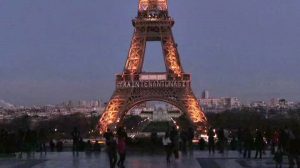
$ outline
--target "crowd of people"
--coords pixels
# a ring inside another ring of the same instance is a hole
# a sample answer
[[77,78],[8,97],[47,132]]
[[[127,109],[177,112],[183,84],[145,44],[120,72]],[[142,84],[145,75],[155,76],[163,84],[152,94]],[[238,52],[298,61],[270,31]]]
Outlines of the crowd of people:
[[47,134],[44,130],[34,131],[36,130],[28,130],[26,131],[20,130],[16,132],[10,132],[4,129],[0,129],[0,153],[8,154],[12,154],[18,152],[22,153],[23,152],[29,153],[37,151],[41,151],[46,152]]
[[[56,138],[55,140],[50,137],[48,132],[42,129],[37,131],[28,129],[27,131],[20,130],[16,132],[10,132],[4,129],[0,129],[0,154],[11,155],[9,154],[14,154],[18,153],[21,158],[23,153],[29,154],[33,154],[36,152],[47,153],[47,151],[54,152],[54,151],[58,152],[62,152],[64,149],[64,145],[66,144],[66,140],[61,138]],[[93,151],[97,152],[101,151],[101,146],[99,141],[91,142],[90,140],[84,141],[80,134],[80,133],[75,126],[74,129],[71,133],[70,137],[71,136],[73,140],[73,144],[72,148],[74,152],[87,151]]]
[[173,154],[174,156],[174,158],[177,159],[179,158],[179,150],[181,150],[183,154],[186,154],[188,150],[191,155],[193,151],[193,146],[194,132],[192,128],[190,128],[187,130],[181,130],[180,132],[174,127],[171,128],[171,129],[166,132],[164,137],[162,139],[162,143],[164,147],[166,154],[166,159],[168,164],[170,163],[170,159]]
[[[293,167],[297,164],[300,168],[300,137],[292,130],[285,127],[284,129],[280,129],[273,132],[264,132],[259,129],[254,130],[246,129],[239,129],[236,131],[228,131],[221,128],[219,129],[214,129],[212,128],[208,129],[207,134],[208,139],[207,146],[210,155],[215,153],[216,147],[219,153],[223,153],[226,148],[229,150],[238,150],[241,155],[245,158],[250,159],[251,157],[252,151],[255,151],[254,159],[262,159],[262,155],[265,154],[267,149],[270,149],[271,153],[275,157],[273,158],[279,168],[282,166],[283,156],[285,155],[288,157],[289,167]],[[206,146],[205,140],[202,137],[199,141],[199,146],[200,150],[204,150]],[[265,135],[269,133],[269,136]]]
[[[253,158],[256,159],[262,159],[267,150],[271,152],[278,167],[281,167],[283,160],[283,156],[287,156],[289,164],[291,168],[296,165],[300,166],[300,134],[286,127],[275,131],[268,131],[257,129],[255,130],[247,129],[228,130],[221,128],[216,129],[210,128],[206,131],[207,135],[207,140],[203,137],[199,139],[198,144],[199,150],[208,150],[209,155],[214,155],[216,151],[225,155],[227,150],[234,150],[239,152],[241,156],[247,159]],[[63,151],[65,142],[60,139],[55,140],[51,139],[46,131],[42,130],[37,131],[33,130],[10,132],[4,129],[0,129],[0,154],[4,154],[25,153],[29,154],[38,151],[46,153],[48,148],[49,151]],[[195,139],[194,130],[191,128],[178,130],[176,127],[171,127],[161,139],[161,144],[163,145],[166,155],[166,160],[169,165],[173,156],[177,160],[179,157],[179,150],[183,154],[193,154],[193,139]],[[110,129],[104,134],[106,149],[111,167],[112,168],[117,166],[123,168],[126,157],[127,140],[128,140],[127,134],[124,128],[121,127],[117,129],[115,135]],[[87,151],[101,152],[101,146],[99,141],[91,142],[90,140],[84,141],[78,129],[75,126],[70,135],[73,141],[72,152]],[[157,139],[157,134],[153,133],[150,139]]]

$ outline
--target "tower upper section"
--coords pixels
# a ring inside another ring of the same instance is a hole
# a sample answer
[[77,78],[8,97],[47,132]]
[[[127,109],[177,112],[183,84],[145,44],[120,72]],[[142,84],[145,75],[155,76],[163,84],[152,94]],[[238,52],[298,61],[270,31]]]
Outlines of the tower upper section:
[[147,11],[152,10],[167,11],[168,7],[168,3],[167,1],[169,0],[139,0],[139,12]]
[[170,19],[170,17],[168,15],[168,5],[167,0],[139,0],[139,6],[138,15],[137,19],[143,19],[144,21],[149,20],[153,21],[158,20],[163,20]]

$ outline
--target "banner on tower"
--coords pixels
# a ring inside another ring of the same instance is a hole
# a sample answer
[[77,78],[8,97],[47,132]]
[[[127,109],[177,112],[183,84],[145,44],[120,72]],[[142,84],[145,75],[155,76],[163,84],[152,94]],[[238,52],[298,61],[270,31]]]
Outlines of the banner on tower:
[[190,81],[185,81],[179,80],[181,81],[161,80],[143,80],[141,81],[119,81],[116,83],[116,87],[119,89],[130,88],[185,88],[190,86]]

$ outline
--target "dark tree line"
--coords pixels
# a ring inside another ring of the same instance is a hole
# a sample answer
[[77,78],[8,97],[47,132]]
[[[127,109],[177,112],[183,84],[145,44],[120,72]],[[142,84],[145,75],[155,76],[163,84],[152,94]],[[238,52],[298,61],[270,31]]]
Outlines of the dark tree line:
[[16,132],[20,130],[26,131],[29,130],[44,130],[51,136],[49,137],[58,138],[71,138],[71,134],[70,134],[74,127],[77,127],[82,133],[82,137],[87,138],[93,136],[97,136],[98,134],[97,126],[99,118],[98,116],[87,117],[84,115],[80,113],[76,113],[76,114],[67,115],[63,116],[58,116],[50,119],[44,120],[36,120],[33,118],[26,115],[16,118],[7,123],[4,123],[0,124],[1,128],[6,130],[10,132]]
[[214,128],[237,129],[239,128],[244,129],[257,129],[257,128],[265,130],[274,130],[282,128],[287,127],[291,128],[297,132],[300,133],[300,110],[292,110],[288,111],[286,115],[279,114],[276,116],[271,117],[273,118],[266,118],[266,116],[264,112],[251,109],[242,109],[240,110],[229,110],[222,113],[207,113],[206,115],[208,120],[209,126],[213,127]]

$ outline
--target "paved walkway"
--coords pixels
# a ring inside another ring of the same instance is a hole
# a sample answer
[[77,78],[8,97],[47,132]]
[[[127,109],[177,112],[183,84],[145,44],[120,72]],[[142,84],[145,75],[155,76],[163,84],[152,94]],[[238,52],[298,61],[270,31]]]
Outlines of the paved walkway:
[[[183,156],[182,154],[178,160],[172,159],[171,165],[167,165],[165,159],[164,155],[154,154],[155,155],[138,153],[137,154],[129,153],[126,160],[126,168],[195,168],[274,168],[275,166],[271,156],[266,156],[262,159],[245,159],[241,158],[237,152],[230,151],[223,155],[217,154],[213,156],[209,156],[206,151],[202,152],[196,151],[198,152],[194,152],[193,156]],[[45,155],[40,155],[40,153],[36,153],[32,156],[28,157],[24,153],[22,158],[0,158],[0,168],[74,168],[109,168],[108,160],[105,152],[99,153],[91,153],[81,152],[77,155],[70,152],[49,152]],[[283,168],[287,167],[286,158],[284,163]]]

